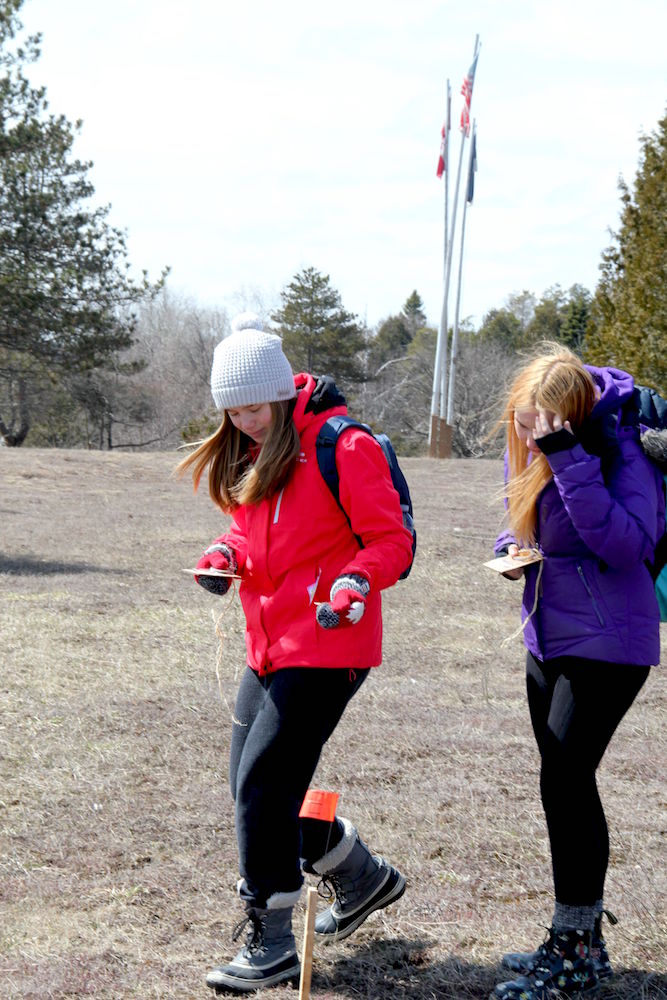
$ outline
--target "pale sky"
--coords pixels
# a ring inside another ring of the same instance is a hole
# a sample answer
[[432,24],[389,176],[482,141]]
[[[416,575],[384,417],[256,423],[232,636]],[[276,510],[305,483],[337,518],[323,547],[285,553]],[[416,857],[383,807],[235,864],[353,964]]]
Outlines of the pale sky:
[[[46,85],[51,111],[84,121],[75,154],[91,161],[96,204],[112,204],[111,223],[126,230],[131,263],[156,278],[164,265],[172,266],[169,288],[203,306],[220,306],[233,312],[257,291],[270,308],[296,272],[310,265],[329,275],[346,308],[372,325],[398,311],[414,288],[421,294],[429,321],[437,326],[443,295],[444,185],[435,178],[448,77],[452,85],[451,209],[460,149],[461,82],[471,62],[476,34],[482,43],[471,107],[478,131],[475,197],[467,212],[460,315],[479,323],[485,313],[524,288],[540,296],[549,286],[579,283],[594,291],[602,252],[620,218],[619,175],[632,185],[639,161],[641,133],[652,132],[667,108],[667,5],[658,0],[344,0],[324,3],[313,0],[25,0],[20,16],[27,30],[43,32],[42,57],[31,72],[33,82]],[[453,316],[458,265],[455,261],[448,313]],[[462,186],[467,168],[469,141],[464,146]]]

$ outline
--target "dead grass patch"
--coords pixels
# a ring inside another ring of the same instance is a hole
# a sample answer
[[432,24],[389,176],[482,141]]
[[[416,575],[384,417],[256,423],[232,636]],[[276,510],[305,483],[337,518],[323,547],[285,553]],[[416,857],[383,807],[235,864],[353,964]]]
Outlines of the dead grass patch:
[[[208,995],[202,979],[207,967],[230,954],[230,933],[240,914],[234,895],[236,864],[232,811],[226,781],[230,713],[243,656],[242,622],[238,599],[222,604],[200,591],[181,571],[221,529],[221,519],[204,494],[194,499],[188,485],[171,479],[175,455],[0,450],[4,533],[0,561],[0,638],[4,655],[0,697],[0,969],[4,997],[14,998],[188,998]],[[551,879],[537,783],[537,761],[524,698],[521,640],[501,643],[517,626],[520,590],[483,569],[498,523],[498,462],[406,460],[419,526],[419,554],[411,577],[386,595],[385,662],[360,691],[323,755],[316,781],[341,792],[341,813],[352,816],[366,840],[405,869],[410,887],[399,904],[372,917],[350,941],[316,950],[312,997],[434,1000],[486,998],[498,977],[502,950],[536,945],[551,914]],[[656,670],[613,741],[599,774],[613,837],[607,902],[621,920],[607,935],[618,977],[601,991],[603,1000],[667,999],[665,843],[665,671]],[[215,616],[223,605],[225,636],[219,680],[216,674]],[[275,1000],[296,996],[287,988],[263,992]]]

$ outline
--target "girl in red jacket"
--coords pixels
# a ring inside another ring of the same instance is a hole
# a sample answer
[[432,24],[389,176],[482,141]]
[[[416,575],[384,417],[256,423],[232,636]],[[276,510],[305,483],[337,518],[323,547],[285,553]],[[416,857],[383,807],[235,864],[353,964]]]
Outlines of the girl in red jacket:
[[[404,893],[405,877],[380,857],[372,855],[348,820],[336,818],[333,824],[298,817],[322,749],[351,698],[381,659],[381,590],[395,583],[412,558],[412,535],[404,526],[399,502],[382,449],[370,434],[353,427],[343,433],[336,450],[341,502],[350,522],[334,499],[318,468],[315,445],[319,429],[330,416],[346,413],[345,401],[330,379],[292,373],[278,337],[263,331],[257,316],[245,314],[235,320],[232,334],[216,346],[211,375],[212,396],[223,417],[219,429],[180,464],[180,470],[191,468],[196,488],[207,469],[210,497],[232,519],[229,530],[208,547],[196,567],[231,571],[241,577],[239,592],[246,619],[247,669],[241,681],[234,710],[229,779],[234,800],[241,879],[237,889],[247,911],[248,941],[229,964],[210,971],[206,983],[217,991],[245,992],[299,977],[299,965],[291,924],[292,910],[300,894],[304,870],[326,878],[336,895],[332,906],[316,918],[315,932],[330,940],[347,937],[374,911],[398,899]],[[220,595],[228,590],[229,578],[196,576],[198,584]]]

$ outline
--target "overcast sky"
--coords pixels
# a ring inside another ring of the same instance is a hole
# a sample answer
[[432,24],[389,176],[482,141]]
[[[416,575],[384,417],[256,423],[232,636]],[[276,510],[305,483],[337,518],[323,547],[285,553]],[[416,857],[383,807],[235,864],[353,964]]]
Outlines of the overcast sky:
[[[468,0],[279,0],[112,0],[26,0],[20,15],[26,29],[43,33],[42,56],[30,76],[46,86],[51,110],[84,122],[75,153],[91,161],[96,203],[112,204],[111,222],[127,231],[131,263],[156,277],[163,266],[171,265],[170,288],[204,306],[240,307],[258,291],[268,307],[278,303],[281,288],[302,268],[312,266],[329,276],[347,308],[372,324],[397,311],[414,288],[422,295],[429,320],[437,325],[442,303],[444,188],[436,173],[447,78],[452,81],[452,122],[457,126],[462,105],[461,82],[471,62],[476,33],[482,42],[471,108],[478,128],[478,165],[474,200],[467,213],[460,315],[478,322],[490,308],[502,306],[510,294],[526,289],[539,295],[554,284],[596,286],[601,254],[619,220],[618,177],[632,184],[638,164],[641,133],[652,132],[667,107],[667,5],[659,0]],[[449,156],[452,199],[460,148],[460,131],[455,127]]]

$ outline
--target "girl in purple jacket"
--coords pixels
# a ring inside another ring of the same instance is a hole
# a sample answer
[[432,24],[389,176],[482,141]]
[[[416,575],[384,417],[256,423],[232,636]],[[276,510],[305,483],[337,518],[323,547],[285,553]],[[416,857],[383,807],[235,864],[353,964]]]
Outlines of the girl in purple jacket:
[[633,377],[617,369],[586,366],[568,350],[557,344],[521,369],[509,391],[504,417],[507,434],[506,471],[507,528],[496,541],[495,553],[514,555],[523,547],[538,548],[543,560],[507,574],[516,579],[525,574],[522,620],[527,656],[527,691],[531,719],[541,758],[540,790],[549,833],[556,905],[547,940],[534,952],[505,954],[502,964],[517,975],[494,988],[493,1000],[541,1000],[590,992],[612,972],[601,930],[603,890],[609,855],[608,830],[596,783],[596,770],[616,728],[645,682],[651,666],[659,662],[659,612],[651,575],[644,562],[652,556],[665,510],[659,474],[642,451],[638,427],[624,423],[622,405],[632,397]]

